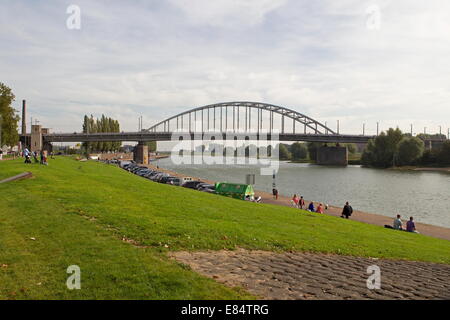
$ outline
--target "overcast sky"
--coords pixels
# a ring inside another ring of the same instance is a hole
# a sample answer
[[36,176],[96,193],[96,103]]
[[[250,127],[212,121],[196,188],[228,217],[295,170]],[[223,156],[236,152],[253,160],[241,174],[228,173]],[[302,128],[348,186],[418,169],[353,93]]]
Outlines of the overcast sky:
[[[80,131],[83,114],[99,116],[103,113],[119,120],[124,131],[137,130],[139,115],[143,115],[144,127],[149,127],[157,121],[191,108],[218,102],[241,100],[265,102],[288,107],[329,124],[334,130],[337,118],[341,120],[341,133],[360,133],[365,121],[368,133],[375,133],[376,122],[380,120],[382,129],[397,125],[407,132],[412,122],[416,131],[438,131],[441,124],[445,133],[450,125],[450,0],[376,0],[372,1],[334,0],[315,1],[293,0],[184,0],[88,1],[0,0],[0,81],[11,87],[16,95],[15,107],[19,110],[22,98],[28,101],[29,115],[54,131]],[[67,10],[72,3],[81,8],[81,29],[67,29]]]

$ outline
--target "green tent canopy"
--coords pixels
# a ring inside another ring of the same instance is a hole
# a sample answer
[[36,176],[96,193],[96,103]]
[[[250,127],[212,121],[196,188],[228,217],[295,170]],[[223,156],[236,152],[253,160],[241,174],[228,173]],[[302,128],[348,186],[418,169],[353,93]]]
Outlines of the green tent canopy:
[[218,182],[215,186],[215,193],[221,195],[231,197],[237,199],[245,200],[246,195],[247,196],[254,197],[254,191],[252,185],[242,184],[238,184],[222,182]]

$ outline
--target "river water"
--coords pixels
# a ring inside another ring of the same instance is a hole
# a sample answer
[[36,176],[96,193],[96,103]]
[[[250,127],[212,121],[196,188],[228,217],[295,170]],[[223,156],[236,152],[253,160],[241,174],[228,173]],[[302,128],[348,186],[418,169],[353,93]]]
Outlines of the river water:
[[[276,176],[276,185],[281,195],[290,196],[294,194],[303,195],[305,199],[317,201],[336,206],[342,206],[349,200],[354,209],[393,217],[397,214],[401,214],[404,220],[410,216],[414,217],[415,221],[450,228],[450,174],[443,172],[403,171],[371,169],[358,166],[338,167],[327,167],[308,164],[300,164],[284,162],[280,162],[278,172]],[[191,176],[204,178],[215,181],[245,183],[246,174],[256,174],[255,190],[271,192],[272,188],[273,177],[260,175],[260,166],[244,164],[223,165],[215,164],[210,165],[200,164],[176,164],[170,159],[159,159],[157,163],[160,167]]]

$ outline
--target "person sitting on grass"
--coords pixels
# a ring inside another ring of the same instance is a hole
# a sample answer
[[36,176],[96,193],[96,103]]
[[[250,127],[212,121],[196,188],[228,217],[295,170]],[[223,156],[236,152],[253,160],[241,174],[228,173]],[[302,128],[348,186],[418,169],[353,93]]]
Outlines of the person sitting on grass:
[[308,211],[313,212],[315,212],[315,209],[314,204],[315,203],[311,202],[308,207]]
[[316,212],[319,213],[323,214],[324,213],[324,209],[322,204],[321,202],[317,208]]
[[396,218],[397,219],[394,219],[393,225],[393,229],[398,230],[403,230],[402,222],[401,218],[402,217],[398,214]]
[[343,209],[341,216],[342,218],[346,217],[344,218],[348,219],[350,215],[351,216],[353,212],[353,208],[349,205],[349,201],[348,203],[347,201]]
[[294,207],[298,207],[299,201],[299,199],[297,195],[295,193],[292,199],[292,203]]
[[414,221],[413,222],[413,217],[410,217],[410,220],[407,222],[406,227],[406,231],[416,233],[418,233],[416,229]]
[[302,195],[299,200],[299,204],[298,204],[300,209],[304,209],[303,208],[305,205],[305,201]]

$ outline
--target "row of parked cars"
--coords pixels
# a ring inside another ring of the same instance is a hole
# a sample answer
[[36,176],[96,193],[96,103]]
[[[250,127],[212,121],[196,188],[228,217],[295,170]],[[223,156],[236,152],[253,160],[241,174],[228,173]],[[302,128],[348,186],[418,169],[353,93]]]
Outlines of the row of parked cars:
[[214,193],[215,191],[215,186],[198,180],[194,180],[189,177],[174,177],[167,173],[156,170],[154,170],[144,166],[141,166],[133,162],[125,162],[121,161],[117,162],[107,161],[109,163],[114,164],[118,164],[122,168],[128,171],[137,175],[155,182],[180,186],[201,191],[203,192]]

